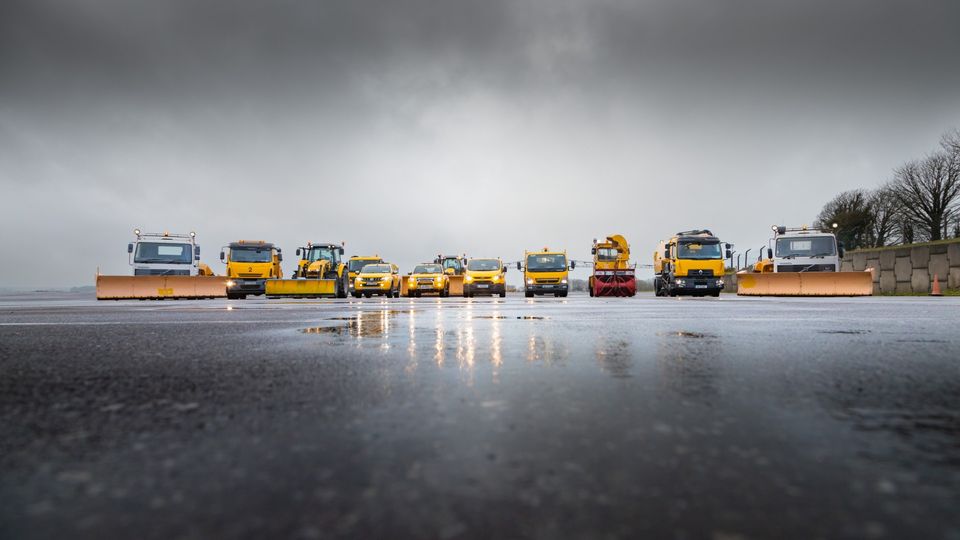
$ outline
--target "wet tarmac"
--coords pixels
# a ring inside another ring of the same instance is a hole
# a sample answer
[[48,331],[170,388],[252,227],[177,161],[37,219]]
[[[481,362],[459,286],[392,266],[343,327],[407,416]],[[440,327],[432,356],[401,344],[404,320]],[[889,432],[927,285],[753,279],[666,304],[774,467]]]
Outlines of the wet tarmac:
[[0,538],[641,538],[960,538],[960,298],[747,299],[589,298],[424,299],[99,302],[78,295],[0,296]]

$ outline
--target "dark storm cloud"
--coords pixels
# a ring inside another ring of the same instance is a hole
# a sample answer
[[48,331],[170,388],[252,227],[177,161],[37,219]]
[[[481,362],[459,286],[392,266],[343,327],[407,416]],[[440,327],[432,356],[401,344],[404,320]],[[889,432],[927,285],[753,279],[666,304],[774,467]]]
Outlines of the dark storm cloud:
[[[244,236],[267,237],[289,248],[307,240],[347,239],[358,251],[379,251],[407,266],[440,250],[518,257],[525,246],[564,245],[583,258],[592,236],[626,233],[642,263],[657,239],[678,228],[710,226],[732,241],[760,244],[771,221],[807,222],[836,190],[882,182],[896,164],[932,148],[941,132],[960,123],[958,2],[805,1],[799,2],[677,0],[644,2],[502,1],[168,1],[164,2],[15,0],[4,4],[0,24],[0,179],[8,195],[2,202],[4,238],[40,261],[49,242],[66,242],[80,269],[68,276],[52,268],[6,276],[6,284],[80,283],[96,263],[124,273],[122,245],[134,224],[152,229],[197,229],[208,247]],[[9,232],[29,226],[30,237]]]

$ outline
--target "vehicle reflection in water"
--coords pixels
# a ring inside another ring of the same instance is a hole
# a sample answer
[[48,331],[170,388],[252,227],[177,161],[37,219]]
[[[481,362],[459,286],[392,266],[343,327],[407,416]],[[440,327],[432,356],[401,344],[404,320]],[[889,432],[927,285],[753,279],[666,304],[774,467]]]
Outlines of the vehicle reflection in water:
[[632,354],[628,342],[622,339],[612,339],[602,336],[597,338],[597,347],[595,353],[596,359],[601,369],[615,378],[628,378],[632,376],[631,371],[633,364]]
[[[359,339],[389,337],[391,320],[399,314],[410,313],[406,311],[388,310],[381,311],[364,311],[348,317],[335,317],[328,319],[335,321],[346,321],[346,324],[329,326],[321,326],[301,329],[301,333],[312,334],[328,334],[353,337]],[[388,348],[389,344],[385,341],[380,347]]]
[[718,357],[719,352],[722,348],[717,335],[685,330],[658,332],[657,351],[658,366],[663,376],[661,379],[668,388],[684,396],[703,401],[718,395],[717,384],[720,374],[721,363]]

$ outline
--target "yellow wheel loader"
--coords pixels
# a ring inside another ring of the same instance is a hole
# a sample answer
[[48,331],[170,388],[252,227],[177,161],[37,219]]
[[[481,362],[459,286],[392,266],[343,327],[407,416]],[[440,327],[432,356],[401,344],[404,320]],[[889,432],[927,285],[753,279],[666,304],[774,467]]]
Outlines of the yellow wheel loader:
[[196,241],[196,234],[143,233],[138,229],[134,229],[135,239],[127,247],[129,264],[133,267],[133,276],[125,276],[96,275],[96,296],[98,300],[144,299],[193,299],[226,297],[228,277],[217,277],[208,266],[200,262],[200,248]]
[[464,276],[466,269],[466,259],[465,255],[461,257],[453,255],[438,255],[434,260],[434,264],[440,264],[443,268],[443,272],[448,278],[448,295],[457,296],[462,296],[464,291]]
[[767,248],[766,259],[760,260],[749,269],[737,273],[738,296],[869,296],[873,294],[873,270],[840,272],[840,261],[844,254],[844,248],[832,231],[817,230],[806,227],[790,228],[774,225],[771,230],[775,233]]
[[274,279],[266,281],[266,296],[271,298],[284,297],[293,297],[310,298],[327,297],[346,298],[349,290],[349,272],[347,264],[342,261],[344,249],[343,244],[319,243],[310,242],[304,247],[297,248],[296,253],[300,259],[291,279]]

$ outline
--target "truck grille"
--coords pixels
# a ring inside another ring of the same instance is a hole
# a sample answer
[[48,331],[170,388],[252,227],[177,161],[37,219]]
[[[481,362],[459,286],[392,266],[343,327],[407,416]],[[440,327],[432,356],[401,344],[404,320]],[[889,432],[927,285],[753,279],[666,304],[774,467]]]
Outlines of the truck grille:
[[835,271],[835,266],[832,264],[815,264],[811,265],[797,264],[792,265],[779,265],[775,268],[777,272],[831,272]]
[[541,284],[554,284],[559,283],[560,280],[555,278],[552,278],[548,279],[536,279],[536,283]]
[[431,278],[418,278],[417,281],[418,284],[423,284],[432,285],[435,281]]
[[263,277],[258,273],[240,273],[239,272],[238,277],[245,278],[258,278]]
[[707,277],[711,277],[714,275],[712,269],[694,269],[687,271],[687,276],[693,278]]
[[151,269],[134,269],[134,275],[137,276],[141,275],[152,276],[159,276],[190,275],[190,270],[173,270]]

